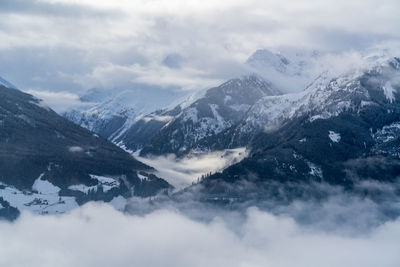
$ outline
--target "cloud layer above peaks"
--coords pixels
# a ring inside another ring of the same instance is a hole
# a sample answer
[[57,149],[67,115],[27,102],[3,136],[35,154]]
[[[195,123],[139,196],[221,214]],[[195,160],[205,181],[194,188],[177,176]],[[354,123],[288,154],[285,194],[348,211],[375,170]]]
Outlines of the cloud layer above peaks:
[[208,87],[243,73],[243,63],[257,49],[266,47],[276,51],[288,47],[326,51],[358,50],[383,42],[396,41],[400,39],[398,11],[400,4],[397,0],[329,0],[325,1],[257,0],[188,1],[140,0],[131,1],[125,0],[35,0],[31,1],[17,0],[6,0],[0,2],[0,14],[2,18],[0,25],[0,75],[26,90],[75,91],[95,87],[113,88],[147,84],[165,88],[176,87],[188,90]]

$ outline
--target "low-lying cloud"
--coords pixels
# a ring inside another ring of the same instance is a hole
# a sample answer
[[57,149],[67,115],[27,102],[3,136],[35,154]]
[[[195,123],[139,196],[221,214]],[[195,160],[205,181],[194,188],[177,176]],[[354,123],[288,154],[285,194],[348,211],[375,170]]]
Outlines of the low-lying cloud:
[[253,208],[248,209],[242,221],[235,224],[230,223],[233,217],[218,215],[206,222],[192,219],[176,211],[163,209],[155,211],[144,216],[125,215],[104,204],[90,203],[68,214],[57,216],[35,216],[25,212],[15,223],[0,222],[0,266],[13,266],[89,267],[116,266],[164,266],[184,267],[191,266],[249,266],[310,267],[314,266],[323,267],[349,266],[356,267],[374,266],[397,267],[400,263],[398,248],[400,237],[400,220],[388,221],[372,229],[366,233],[360,233],[344,235],[299,224],[289,216],[276,215]]
[[31,90],[27,90],[26,93],[30,94],[40,99],[43,103],[43,104],[48,106],[57,112],[62,113],[71,109],[77,108],[85,106],[92,104],[90,103],[85,103],[80,100],[79,96],[73,93],[67,92],[57,92],[45,91]]
[[178,158],[172,154],[165,156],[149,157],[137,157],[137,159],[146,164],[155,168],[159,176],[165,179],[177,189],[181,189],[189,185],[194,182],[196,182],[204,175],[222,170],[231,165],[240,161],[247,156],[247,152],[245,148],[238,148],[236,149],[231,149],[204,154],[192,154],[183,158]]

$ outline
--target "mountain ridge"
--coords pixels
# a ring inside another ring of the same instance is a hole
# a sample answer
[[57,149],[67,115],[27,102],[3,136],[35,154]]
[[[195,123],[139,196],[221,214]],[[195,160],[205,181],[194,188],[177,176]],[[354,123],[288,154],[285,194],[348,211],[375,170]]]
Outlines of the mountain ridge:
[[108,202],[119,196],[145,196],[154,195],[163,190],[171,187],[168,183],[152,174],[152,168],[136,160],[128,153],[108,141],[69,121],[41,103],[39,99],[15,89],[0,86],[0,196],[12,206],[21,209],[28,209],[38,213],[48,212],[52,213],[63,212],[74,206],[93,200],[103,200]]

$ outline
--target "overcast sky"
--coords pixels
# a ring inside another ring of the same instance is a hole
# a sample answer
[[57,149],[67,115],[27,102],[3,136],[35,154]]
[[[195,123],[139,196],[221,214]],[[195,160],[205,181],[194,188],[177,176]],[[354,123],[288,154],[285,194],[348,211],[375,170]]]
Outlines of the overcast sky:
[[242,73],[242,64],[256,49],[267,48],[276,51],[289,47],[333,51],[358,50],[384,42],[400,40],[400,15],[400,1],[396,0],[242,0],[167,0],[0,0],[0,75],[24,90],[66,91],[77,93],[85,89],[96,87],[114,88],[119,87],[128,87],[134,84],[148,84],[172,89],[181,88],[186,89],[205,88]]

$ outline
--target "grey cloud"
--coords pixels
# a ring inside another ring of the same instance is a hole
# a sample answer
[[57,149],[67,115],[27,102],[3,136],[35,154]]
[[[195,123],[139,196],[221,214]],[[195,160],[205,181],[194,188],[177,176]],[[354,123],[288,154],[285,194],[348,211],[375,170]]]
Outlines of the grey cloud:
[[67,92],[59,92],[41,91],[29,90],[25,92],[32,95],[40,99],[41,99],[44,105],[48,106],[57,112],[62,113],[71,109],[90,105],[90,103],[85,103],[81,101],[78,95]]
[[[134,83],[153,83],[190,89],[197,89],[215,85],[224,80],[242,75],[246,70],[243,64],[251,53],[260,48],[268,48],[277,52],[283,47],[340,52],[356,49],[363,49],[377,43],[400,39],[397,27],[400,21],[396,11],[400,8],[398,1],[387,0],[378,2],[373,0],[363,1],[282,1],[271,0],[261,1],[204,1],[200,4],[193,0],[182,6],[175,2],[160,2],[156,4],[141,0],[109,2],[86,0],[76,4],[61,0],[56,4],[50,1],[15,1],[5,0],[0,5],[0,11],[6,19],[0,22],[0,37],[3,41],[0,45],[0,74],[21,87],[46,90],[77,91],[93,86],[116,84],[124,86]],[[62,18],[61,24],[58,17]]]
[[[59,216],[36,216],[26,213],[14,223],[0,223],[0,264],[6,266],[75,266],[79,267],[126,266],[174,266],[178,267],[197,266],[279,266],[283,267],[296,266],[302,267],[317,266],[327,267],[346,266],[360,267],[369,266],[380,266],[395,267],[399,266],[398,245],[400,229],[400,221],[391,221],[373,228],[366,234],[346,235],[299,224],[286,215],[277,215],[254,208],[250,208],[242,215],[232,212],[212,216],[211,220],[199,221],[188,217],[176,211],[164,209],[155,211],[143,216],[122,214],[103,204],[91,203],[68,214]],[[340,207],[329,206],[325,209],[335,209]]]
[[80,17],[84,18],[91,17],[102,17],[123,16],[124,13],[116,10],[108,10],[106,11],[97,9],[92,7],[79,4],[57,3],[50,3],[41,1],[33,0],[2,0],[0,3],[0,13],[7,14],[7,13],[20,14],[40,16],[69,17],[79,18]]
[[165,65],[171,68],[180,68],[182,63],[184,60],[182,56],[180,54],[176,53],[172,53],[172,54],[167,55],[162,62]]
[[394,36],[393,34],[381,33],[362,32],[350,31],[345,29],[339,28],[333,28],[316,26],[309,29],[307,34],[310,39],[321,45],[324,49],[329,51],[338,52],[348,50],[359,50],[359,51],[367,49],[373,45],[378,44],[384,40],[395,40],[400,36]]
[[[20,89],[31,89],[53,91],[68,91],[78,93],[100,84],[93,83],[83,84],[79,83],[77,77],[83,77],[89,73],[97,66],[105,63],[102,62],[114,62],[119,66],[129,66],[133,64],[146,65],[147,61],[142,55],[133,51],[123,50],[123,53],[96,50],[89,51],[74,47],[59,46],[55,47],[32,47],[28,49],[23,47],[10,48],[0,53],[0,73],[9,80],[14,82]],[[117,85],[133,85],[128,81],[134,77],[128,77],[124,77]],[[103,77],[114,80],[118,77]]]

